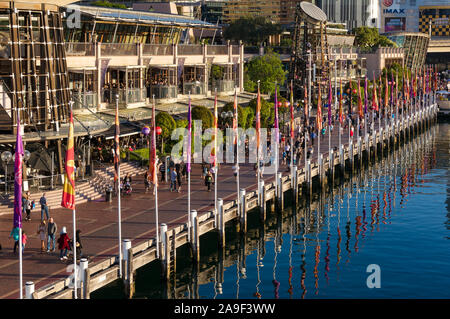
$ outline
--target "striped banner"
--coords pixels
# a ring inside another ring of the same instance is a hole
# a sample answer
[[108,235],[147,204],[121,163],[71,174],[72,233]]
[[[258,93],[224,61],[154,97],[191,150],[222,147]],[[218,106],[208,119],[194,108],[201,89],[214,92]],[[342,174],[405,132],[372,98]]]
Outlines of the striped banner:
[[70,118],[69,131],[67,145],[66,157],[65,168],[65,179],[63,189],[62,199],[61,206],[71,209],[75,209],[75,185],[74,156],[74,133],[73,116],[73,112],[71,108],[70,114]]

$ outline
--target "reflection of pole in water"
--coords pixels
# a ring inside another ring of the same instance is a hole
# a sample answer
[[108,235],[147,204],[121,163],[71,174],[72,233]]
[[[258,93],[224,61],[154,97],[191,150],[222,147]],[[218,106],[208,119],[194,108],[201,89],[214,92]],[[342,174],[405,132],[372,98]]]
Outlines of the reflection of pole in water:
[[277,239],[278,235],[278,231],[277,229],[274,239],[274,257],[273,276],[273,280],[272,282],[274,286],[274,296],[277,300],[279,297],[279,288],[280,284],[276,279],[276,270],[277,264],[278,246],[278,241]]
[[330,252],[329,254],[330,248],[330,214],[331,198],[331,194],[328,198],[327,213],[327,237],[326,244],[327,248],[325,258],[325,270],[324,274],[327,280],[327,285],[329,280],[328,273],[330,269],[329,265],[330,257]]
[[340,218],[341,204],[343,203],[342,196],[342,186],[340,186],[338,197],[338,209],[337,228],[337,234],[338,238],[337,243],[337,261],[336,263],[337,275],[339,275],[339,264],[341,257],[340,255],[341,251],[340,245],[341,241],[340,222]]
[[[318,295],[318,272],[318,265],[320,261],[320,247],[318,235],[320,228],[320,215],[321,197],[319,200],[319,206],[316,210],[316,230],[315,228],[316,235],[316,239],[315,260],[314,274],[315,280],[315,287],[316,289],[315,294]],[[319,195],[322,196],[322,194]]]
[[[346,232],[347,237],[346,242],[346,251],[348,252],[347,257],[346,263],[348,263],[350,258],[350,254],[351,252],[349,248],[349,244],[351,235],[350,226],[351,225],[349,211],[350,213],[350,201],[349,203],[350,196],[350,192],[348,188],[347,193],[347,215]],[[351,187],[350,185],[349,183],[349,187]]]
[[306,273],[306,234],[309,230],[309,220],[310,216],[309,212],[310,208],[310,204],[308,201],[308,205],[305,209],[305,213],[303,227],[303,232],[302,236],[303,240],[303,248],[302,259],[302,263],[300,267],[302,272],[301,279],[301,287],[303,291],[302,294],[301,298],[304,299],[307,291],[305,283]]
[[365,238],[365,231],[367,230],[366,213],[366,197],[367,189],[368,185],[367,178],[368,171],[366,169],[364,172],[364,194],[363,205],[363,209],[362,214],[363,212],[363,227],[362,238]]
[[289,275],[288,279],[289,287],[288,292],[290,296],[291,299],[293,294],[292,277],[292,273],[293,269],[292,264],[292,253],[293,237],[294,227],[295,223],[294,225],[291,219],[290,228],[290,239],[289,258],[289,266],[288,275]]
[[259,299],[261,299],[261,295],[259,291],[259,286],[261,282],[260,277],[260,246],[259,248],[261,240],[258,240],[257,251],[256,263],[257,271],[257,278],[256,291],[253,295]]

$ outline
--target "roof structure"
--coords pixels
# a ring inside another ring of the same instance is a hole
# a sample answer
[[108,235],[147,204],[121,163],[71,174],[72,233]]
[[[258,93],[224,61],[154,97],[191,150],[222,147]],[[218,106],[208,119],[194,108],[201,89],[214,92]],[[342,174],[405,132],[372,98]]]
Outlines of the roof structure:
[[179,15],[156,13],[132,10],[109,8],[90,6],[80,6],[70,5],[66,8],[75,8],[81,11],[82,14],[90,15],[102,20],[113,21],[134,22],[163,25],[174,26],[179,26],[209,28],[217,28],[216,25],[203,21]]

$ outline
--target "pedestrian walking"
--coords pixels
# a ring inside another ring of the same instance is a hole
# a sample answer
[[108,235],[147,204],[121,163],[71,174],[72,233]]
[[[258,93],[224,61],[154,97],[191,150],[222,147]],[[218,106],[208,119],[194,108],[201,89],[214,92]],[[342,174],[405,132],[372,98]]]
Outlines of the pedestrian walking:
[[39,236],[39,237],[41,244],[41,252],[42,254],[45,250],[46,230],[47,232],[46,221],[44,220],[42,220],[38,228],[37,233]]
[[170,171],[170,176],[171,180],[170,189],[171,192],[177,190],[176,186],[177,180],[177,174],[174,168],[171,168]]
[[50,247],[52,247],[51,251],[53,252],[56,249],[55,244],[56,239],[57,225],[54,221],[52,217],[50,217],[47,226],[47,252],[50,252]]
[[25,202],[26,220],[27,221],[31,221],[31,211],[33,204],[33,203],[30,198],[28,191],[27,194],[27,198]]
[[150,187],[150,184],[148,171],[146,171],[144,175],[144,180],[145,192],[147,193]]
[[205,179],[205,184],[207,187],[209,193],[211,191],[211,187],[212,181],[213,180],[211,172],[209,171],[206,176]]
[[70,248],[69,241],[70,241],[69,236],[68,236],[66,231],[66,227],[64,226],[61,231],[59,239],[58,238],[58,242],[60,253],[60,260],[62,261],[67,259],[68,258],[67,255],[68,249]]
[[8,238],[10,238],[12,237],[15,242],[14,245],[14,255],[16,252],[16,250],[19,244],[19,231],[20,231],[19,227],[13,227],[11,232]]
[[77,230],[76,233],[76,245],[75,243],[76,248],[77,256],[82,257],[82,249],[83,247],[81,241],[81,235],[80,237],[81,230]]
[[182,168],[180,164],[176,164],[180,166],[176,166],[177,180],[178,186],[178,190],[176,191],[180,192],[181,190],[181,186],[182,174],[181,170]]
[[50,219],[49,218],[49,211],[46,198],[45,195],[47,194],[43,193],[42,197],[40,198],[41,210],[41,222],[43,219],[44,213],[45,211],[46,216],[46,220]]

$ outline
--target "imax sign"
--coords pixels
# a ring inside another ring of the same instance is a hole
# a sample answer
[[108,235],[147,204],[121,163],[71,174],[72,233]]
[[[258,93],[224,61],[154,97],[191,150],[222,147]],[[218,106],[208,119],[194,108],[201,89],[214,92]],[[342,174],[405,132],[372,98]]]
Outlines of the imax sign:
[[405,9],[385,9],[384,8],[383,13],[388,14],[405,14]]

